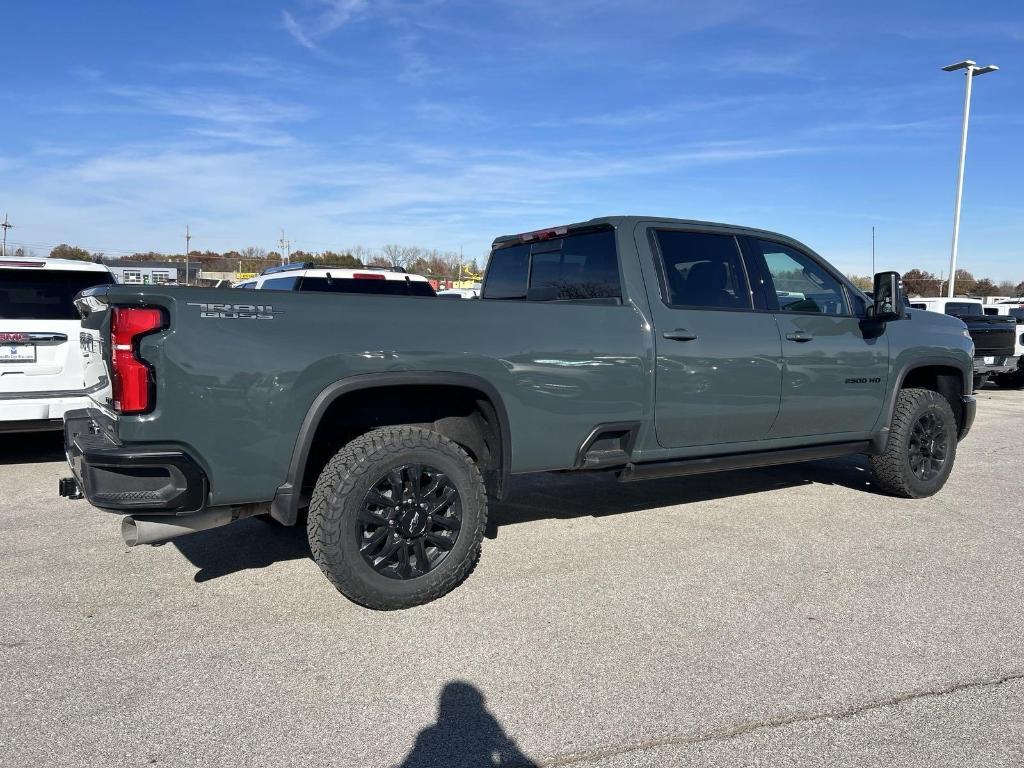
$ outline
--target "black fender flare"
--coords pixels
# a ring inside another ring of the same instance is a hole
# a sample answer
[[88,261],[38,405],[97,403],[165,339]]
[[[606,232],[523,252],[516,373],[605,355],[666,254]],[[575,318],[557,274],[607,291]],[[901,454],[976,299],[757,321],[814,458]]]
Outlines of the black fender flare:
[[497,486],[499,499],[506,497],[511,470],[511,441],[509,417],[503,399],[496,388],[487,380],[474,374],[442,371],[395,371],[353,375],[330,384],[321,391],[307,411],[296,438],[285,482],[278,487],[271,505],[271,516],[285,525],[294,525],[298,517],[303,476],[314,436],[322,418],[328,409],[338,398],[359,390],[408,385],[433,386],[457,386],[480,391],[492,403],[497,418],[502,457]]
[[877,453],[884,451],[887,442],[898,393],[907,377],[913,371],[921,368],[940,367],[956,369],[961,374],[961,391],[964,396],[973,389],[973,367],[965,369],[961,360],[955,357],[937,355],[925,357],[916,357],[906,361],[900,368],[894,371],[891,377],[893,384],[889,389],[889,395],[877,422],[875,432],[872,438],[870,452]]

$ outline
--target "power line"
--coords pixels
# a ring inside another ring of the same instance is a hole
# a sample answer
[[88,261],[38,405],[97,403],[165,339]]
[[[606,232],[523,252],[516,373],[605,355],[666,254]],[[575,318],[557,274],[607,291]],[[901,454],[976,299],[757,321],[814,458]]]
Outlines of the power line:
[[290,240],[286,240],[284,230],[282,227],[279,243],[281,250],[280,252],[282,256],[282,263],[290,263]]
[[2,247],[2,256],[6,258],[6,247],[7,231],[15,226],[10,224],[8,219],[8,215],[9,214],[5,213],[5,217],[3,222],[0,226],[3,228]]

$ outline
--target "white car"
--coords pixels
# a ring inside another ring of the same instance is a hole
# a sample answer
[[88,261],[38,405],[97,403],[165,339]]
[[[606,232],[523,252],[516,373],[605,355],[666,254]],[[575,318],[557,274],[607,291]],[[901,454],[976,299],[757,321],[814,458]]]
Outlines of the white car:
[[82,329],[73,297],[85,288],[115,283],[109,270],[100,264],[71,259],[0,259],[0,432],[22,432],[62,429],[64,412],[89,406],[91,396],[102,400],[102,391],[111,387],[103,366],[90,364],[100,359],[99,335]]
[[309,263],[294,263],[266,269],[258,277],[245,280],[234,285],[238,289],[307,291],[385,295],[437,296],[426,277],[394,270],[369,267],[349,268],[313,266]]

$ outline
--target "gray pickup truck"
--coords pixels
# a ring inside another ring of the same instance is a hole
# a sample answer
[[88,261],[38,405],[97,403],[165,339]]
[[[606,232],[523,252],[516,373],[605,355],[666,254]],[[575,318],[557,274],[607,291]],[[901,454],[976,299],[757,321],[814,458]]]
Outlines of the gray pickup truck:
[[61,480],[60,493],[124,515],[122,533],[128,545],[155,543],[259,514],[291,527],[305,517],[314,560],[343,594],[365,606],[388,610],[429,602],[450,590],[468,574],[479,555],[489,498],[503,498],[513,474],[557,471],[610,472],[627,481],[774,465],[860,453],[869,455],[877,487],[897,496],[921,498],[938,492],[952,471],[956,448],[973,422],[972,343],[961,320],[904,307],[898,274],[879,273],[871,301],[813,251],[789,237],[749,228],[675,219],[612,217],[495,239],[480,300],[446,301],[435,298],[120,285],[87,290],[76,299],[85,327],[99,331],[113,397],[66,417],[65,444],[73,476]]

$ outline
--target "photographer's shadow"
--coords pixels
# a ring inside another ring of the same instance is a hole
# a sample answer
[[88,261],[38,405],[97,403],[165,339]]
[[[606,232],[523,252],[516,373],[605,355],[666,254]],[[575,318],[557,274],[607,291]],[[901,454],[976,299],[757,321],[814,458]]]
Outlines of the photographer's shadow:
[[492,766],[504,768],[538,768],[537,764],[522,752],[486,707],[483,695],[477,688],[466,682],[456,681],[447,683],[440,694],[438,705],[437,722],[420,732],[411,751],[396,768],[478,768]]

